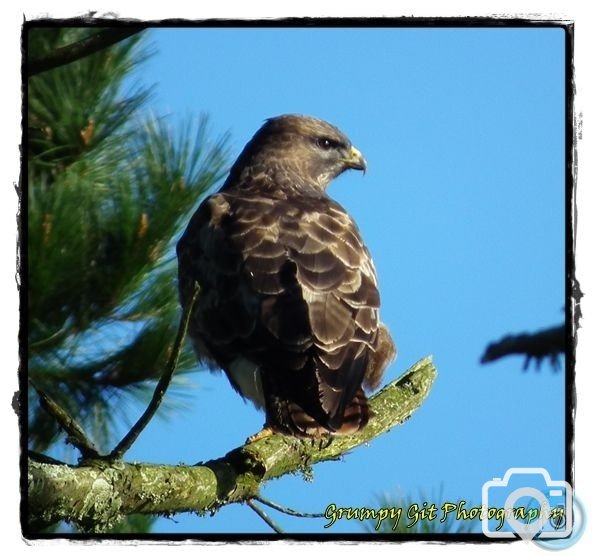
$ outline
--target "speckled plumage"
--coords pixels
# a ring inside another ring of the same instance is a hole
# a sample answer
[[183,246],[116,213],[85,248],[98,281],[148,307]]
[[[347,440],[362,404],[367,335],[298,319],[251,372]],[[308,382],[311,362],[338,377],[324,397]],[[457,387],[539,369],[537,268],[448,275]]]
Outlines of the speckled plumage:
[[206,199],[196,211],[178,245],[180,300],[185,306],[194,280],[200,285],[200,294],[188,329],[197,352],[225,371],[233,387],[266,411],[266,427],[302,436],[330,433],[351,433],[365,426],[370,416],[363,387],[375,388],[396,351],[388,332],[379,320],[379,296],[375,268],[354,221],[340,205],[327,196],[325,189],[332,179],[349,168],[366,169],[366,161],[336,127],[315,118],[288,115],[268,120],[242,151],[220,191]]

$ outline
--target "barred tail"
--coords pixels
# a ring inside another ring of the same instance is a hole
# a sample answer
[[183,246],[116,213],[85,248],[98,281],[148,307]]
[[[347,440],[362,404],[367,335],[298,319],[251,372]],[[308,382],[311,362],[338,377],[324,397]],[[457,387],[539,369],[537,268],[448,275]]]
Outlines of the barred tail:
[[346,407],[342,415],[337,415],[331,418],[327,415],[324,421],[316,419],[307,413],[297,404],[293,402],[287,404],[281,428],[297,436],[316,437],[328,434],[342,435],[353,434],[364,428],[368,422],[371,413],[364,391],[360,387],[353,399]]

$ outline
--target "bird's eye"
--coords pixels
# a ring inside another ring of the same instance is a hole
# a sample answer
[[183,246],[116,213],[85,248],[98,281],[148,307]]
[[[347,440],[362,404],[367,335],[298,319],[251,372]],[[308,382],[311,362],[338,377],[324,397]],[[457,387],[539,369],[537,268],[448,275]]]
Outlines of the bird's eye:
[[317,144],[322,150],[326,150],[326,151],[337,147],[337,142],[333,140],[326,137],[322,137],[317,139]]

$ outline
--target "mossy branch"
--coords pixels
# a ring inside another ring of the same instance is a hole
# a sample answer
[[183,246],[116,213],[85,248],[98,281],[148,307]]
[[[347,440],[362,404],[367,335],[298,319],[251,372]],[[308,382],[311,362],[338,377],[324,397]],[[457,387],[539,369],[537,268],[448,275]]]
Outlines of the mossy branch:
[[414,365],[403,375],[371,398],[370,403],[374,416],[363,431],[351,436],[335,437],[329,445],[321,448],[318,443],[278,434],[242,446],[230,452],[223,457],[193,466],[175,466],[87,460],[80,466],[58,465],[29,460],[28,477],[28,510],[32,527],[64,520],[74,523],[83,530],[93,532],[106,532],[128,514],[170,514],[189,511],[201,514],[215,512],[220,506],[250,500],[257,496],[263,483],[288,473],[301,471],[307,473],[312,465],[322,461],[339,459],[356,447],[366,443],[407,420],[426,398],[436,377],[436,370],[429,356]]

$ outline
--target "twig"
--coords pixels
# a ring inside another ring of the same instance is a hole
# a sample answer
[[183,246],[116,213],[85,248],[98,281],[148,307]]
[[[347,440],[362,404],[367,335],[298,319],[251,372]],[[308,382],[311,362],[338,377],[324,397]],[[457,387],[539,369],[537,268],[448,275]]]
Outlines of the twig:
[[280,505],[276,503],[266,499],[258,495],[253,497],[253,499],[258,501],[267,506],[281,512],[291,516],[307,518],[326,518],[325,514],[321,513],[310,513],[300,512]]
[[199,289],[195,282],[189,303],[183,312],[171,354],[164,371],[156,387],[151,400],[145,411],[130,430],[108,456],[109,459],[121,459],[124,453],[129,449],[152,418],[160,405],[172,378],[188,328],[194,304],[197,298]]
[[31,76],[65,65],[97,52],[110,46],[143,30],[143,27],[137,28],[114,28],[101,31],[91,36],[69,45],[56,49],[49,54],[43,57],[30,60],[27,65],[28,75]]
[[284,532],[268,515],[251,500],[247,500],[246,503],[252,510],[278,534],[283,534]]
[[28,347],[30,351],[37,351],[53,344],[66,336],[68,332],[68,326],[64,326],[54,333],[47,337],[36,342],[30,343]]
[[99,453],[93,443],[87,437],[83,429],[62,407],[43,391],[36,387],[33,381],[28,380],[39,396],[41,407],[58,422],[59,426],[67,433],[69,442],[79,450],[84,459],[99,457]]
[[67,463],[61,461],[41,453],[32,450],[28,450],[28,456],[30,460],[36,461],[40,463],[43,463],[55,465],[67,465]]

